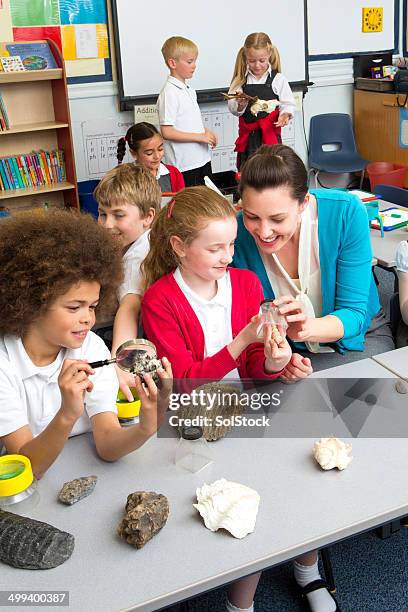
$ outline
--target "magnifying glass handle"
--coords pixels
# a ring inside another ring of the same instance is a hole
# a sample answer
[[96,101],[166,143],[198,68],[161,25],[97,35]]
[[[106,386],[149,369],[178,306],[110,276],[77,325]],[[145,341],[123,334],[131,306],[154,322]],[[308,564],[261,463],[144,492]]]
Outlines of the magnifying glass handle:
[[93,362],[89,363],[89,366],[93,369],[105,366],[116,362],[116,356],[115,358],[107,359]]

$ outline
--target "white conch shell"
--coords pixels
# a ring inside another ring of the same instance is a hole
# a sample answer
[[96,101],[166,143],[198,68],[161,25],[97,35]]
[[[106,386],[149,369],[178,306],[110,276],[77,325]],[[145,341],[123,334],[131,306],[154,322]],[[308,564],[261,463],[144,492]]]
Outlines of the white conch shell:
[[278,105],[279,107],[280,101],[275,99],[273,100],[266,100],[268,101],[258,99],[255,103],[251,104],[250,111],[254,116],[257,116],[259,112],[263,112],[270,113],[275,110]]
[[351,454],[352,448],[352,444],[347,444],[340,440],[334,437],[328,438],[321,438],[319,442],[315,442],[313,449],[313,455],[316,460],[324,470],[329,470],[336,467],[340,470],[344,469],[349,465],[353,458]]
[[254,531],[257,514],[260,500],[260,496],[255,490],[241,484],[229,481],[222,478],[209,485],[205,484],[200,488],[197,488],[196,492],[198,504],[193,504],[204,520],[205,526],[212,531],[216,531],[221,528],[228,530],[235,538],[242,538]]

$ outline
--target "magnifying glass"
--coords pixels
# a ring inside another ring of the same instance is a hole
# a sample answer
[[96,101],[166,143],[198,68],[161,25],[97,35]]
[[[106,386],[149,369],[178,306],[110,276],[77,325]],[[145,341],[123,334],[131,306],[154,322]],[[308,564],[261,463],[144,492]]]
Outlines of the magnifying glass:
[[0,507],[3,507],[18,503],[24,500],[32,494],[36,487],[36,482],[33,474],[30,460],[22,455],[12,454],[0,457]]
[[97,361],[89,364],[93,369],[101,367],[115,363],[123,370],[130,373],[141,376],[146,373],[152,373],[162,366],[161,360],[158,359],[155,345],[149,341],[144,339],[133,339],[127,341],[118,347],[114,358]]

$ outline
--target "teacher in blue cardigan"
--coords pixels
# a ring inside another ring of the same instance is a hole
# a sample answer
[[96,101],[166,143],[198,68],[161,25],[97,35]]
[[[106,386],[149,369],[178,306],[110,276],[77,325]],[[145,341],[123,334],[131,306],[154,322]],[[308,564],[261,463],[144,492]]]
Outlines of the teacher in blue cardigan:
[[238,215],[238,235],[235,245],[234,266],[253,270],[262,282],[265,298],[272,298],[288,323],[287,335],[299,350],[311,357],[314,371],[352,361],[395,348],[389,326],[382,311],[371,268],[372,256],[367,215],[363,204],[354,196],[346,192],[319,189],[308,191],[307,171],[302,161],[290,147],[283,145],[261,146],[243,167],[240,184],[242,210]]

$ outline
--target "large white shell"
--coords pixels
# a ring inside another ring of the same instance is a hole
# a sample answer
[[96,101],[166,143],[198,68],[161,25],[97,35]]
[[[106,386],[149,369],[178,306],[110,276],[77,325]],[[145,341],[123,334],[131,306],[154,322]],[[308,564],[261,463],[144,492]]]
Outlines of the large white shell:
[[279,107],[280,101],[275,99],[273,100],[266,100],[268,101],[258,99],[255,103],[251,104],[250,111],[254,116],[257,116],[259,112],[265,112],[270,113],[275,110],[278,105]]
[[313,449],[313,456],[319,464],[324,470],[329,470],[336,467],[340,470],[344,469],[349,465],[353,458],[351,454],[353,445],[344,443],[344,442],[334,437],[328,438],[321,438],[319,442],[315,442]]
[[242,538],[254,531],[260,499],[259,494],[253,489],[241,484],[229,481],[223,478],[209,485],[205,484],[196,490],[198,504],[193,504],[204,520],[205,526],[212,531],[216,531],[221,528],[228,530],[235,538]]

